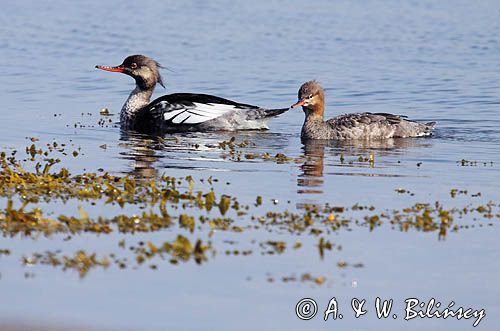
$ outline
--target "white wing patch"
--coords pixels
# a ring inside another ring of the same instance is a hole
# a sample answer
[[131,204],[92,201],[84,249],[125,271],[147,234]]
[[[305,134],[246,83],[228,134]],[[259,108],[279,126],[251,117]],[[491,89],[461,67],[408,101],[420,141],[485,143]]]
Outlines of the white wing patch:
[[194,102],[192,106],[184,106],[179,109],[173,109],[164,113],[164,119],[167,121],[171,121],[175,124],[197,124],[205,122],[216,118],[222,116],[231,111],[238,109],[236,106],[223,104],[199,103]]

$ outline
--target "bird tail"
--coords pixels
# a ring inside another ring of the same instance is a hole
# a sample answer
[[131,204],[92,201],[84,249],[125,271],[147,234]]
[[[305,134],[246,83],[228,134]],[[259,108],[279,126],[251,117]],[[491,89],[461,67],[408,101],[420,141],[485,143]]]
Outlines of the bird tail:
[[248,119],[252,120],[263,119],[268,119],[274,117],[276,117],[289,110],[291,108],[282,108],[278,109],[257,109],[253,111],[248,112]]
[[421,124],[421,130],[418,135],[419,136],[431,136],[432,134],[432,132],[436,124],[436,122],[426,122],[428,123]]
[[289,110],[291,108],[281,108],[279,109],[271,109],[265,110],[265,117],[275,117],[280,115],[285,112]]

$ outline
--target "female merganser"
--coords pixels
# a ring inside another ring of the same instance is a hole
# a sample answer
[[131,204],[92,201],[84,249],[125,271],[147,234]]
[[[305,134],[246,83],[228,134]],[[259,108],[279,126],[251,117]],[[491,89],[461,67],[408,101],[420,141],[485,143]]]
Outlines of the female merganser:
[[267,129],[267,120],[288,110],[290,108],[276,109],[265,109],[251,105],[239,103],[219,97],[204,94],[176,93],[160,97],[150,103],[150,99],[157,83],[165,87],[158,69],[162,67],[159,63],[143,55],[133,55],[127,57],[120,66],[110,67],[97,65],[96,68],[108,71],[124,73],[135,79],[136,86],[127,99],[121,110],[120,121],[122,128],[142,131],[196,131],[219,130]]
[[301,106],[305,114],[305,120],[302,128],[301,135],[301,139],[319,139],[336,140],[359,139],[369,140],[374,139],[399,138],[430,136],[435,125],[435,122],[423,123],[407,120],[402,116],[385,113],[356,113],[343,115],[324,121],[324,90],[318,82],[314,81],[310,81],[303,84],[300,88],[298,94],[298,102],[291,106],[291,108]]

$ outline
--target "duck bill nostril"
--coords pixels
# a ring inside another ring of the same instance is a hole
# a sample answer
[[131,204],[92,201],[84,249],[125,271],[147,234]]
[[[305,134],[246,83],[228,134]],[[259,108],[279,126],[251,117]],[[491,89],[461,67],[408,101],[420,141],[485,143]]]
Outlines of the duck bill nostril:
[[291,104],[291,108],[295,108],[300,106],[304,106],[305,104],[305,100],[303,99],[301,100],[300,100],[296,103],[292,105]]
[[97,65],[94,67],[96,68],[107,71],[113,72],[117,72],[124,73],[125,71],[123,66],[118,66],[112,67]]

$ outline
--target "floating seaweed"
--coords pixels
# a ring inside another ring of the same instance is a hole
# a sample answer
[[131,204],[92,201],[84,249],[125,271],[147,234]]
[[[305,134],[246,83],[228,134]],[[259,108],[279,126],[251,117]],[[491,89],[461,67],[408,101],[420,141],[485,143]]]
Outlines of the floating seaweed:
[[[436,232],[438,240],[444,240],[449,233],[469,228],[492,225],[494,219],[500,218],[500,207],[494,202],[470,204],[449,208],[438,202],[415,203],[402,209],[379,210],[374,206],[357,203],[351,206],[304,204],[287,209],[279,200],[259,195],[244,205],[236,196],[216,193],[217,178],[195,179],[191,176],[181,177],[162,175],[148,179],[138,179],[123,175],[113,175],[103,170],[102,173],[82,172],[73,174],[66,168],[61,166],[61,159],[57,156],[81,157],[84,153],[76,146],[54,142],[39,148],[37,138],[30,138],[25,159],[18,159],[18,151],[0,153],[0,196],[5,200],[5,208],[0,209],[0,233],[5,237],[21,237],[34,240],[40,237],[60,237],[67,242],[76,236],[121,234],[174,233],[175,239],[158,243],[148,240],[128,247],[123,239],[117,243],[125,255],[121,257],[111,254],[103,256],[79,250],[73,253],[54,251],[33,254],[22,258],[24,266],[47,265],[66,270],[76,270],[81,278],[94,268],[107,268],[113,265],[121,269],[146,265],[152,269],[158,269],[166,262],[172,264],[195,262],[200,265],[215,257],[218,250],[228,257],[260,254],[276,256],[291,254],[307,245],[317,250],[320,259],[328,260],[336,258],[338,268],[359,267],[361,263],[351,264],[337,258],[335,252],[342,251],[342,245],[332,242],[331,235],[359,227],[374,231],[385,224],[400,231]],[[240,159],[271,161],[278,163],[303,162],[304,158],[291,158],[281,153],[274,156],[246,151],[256,145],[247,141],[238,142],[232,138],[219,144],[218,148],[232,160]],[[66,203],[66,213],[44,212],[48,204]],[[259,241],[247,238],[260,231],[275,237]],[[323,276],[298,278],[321,285],[327,279]],[[375,158],[371,153],[368,157],[359,157],[358,161],[374,166]],[[451,189],[451,198],[469,194],[467,190]],[[7,247],[0,250],[0,257],[16,254]],[[408,189],[398,188],[395,192],[413,195]],[[95,211],[104,206],[108,207],[105,216]],[[458,221],[463,219],[474,220],[473,225]],[[284,233],[291,235],[285,241],[280,236]],[[298,236],[313,239],[299,241]],[[127,254],[133,254],[134,258],[129,261]],[[341,164],[346,160],[341,153]],[[480,192],[470,196],[480,197]]]

